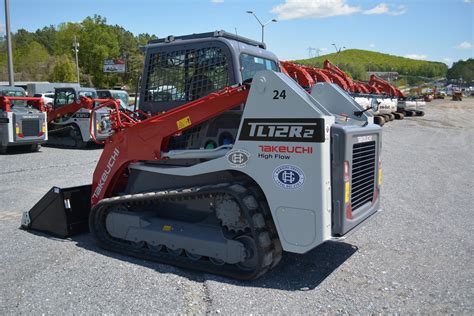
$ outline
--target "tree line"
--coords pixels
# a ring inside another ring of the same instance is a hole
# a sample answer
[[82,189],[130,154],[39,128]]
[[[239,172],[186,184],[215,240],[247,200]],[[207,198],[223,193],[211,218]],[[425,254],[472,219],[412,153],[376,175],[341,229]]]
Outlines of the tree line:
[[465,61],[461,60],[452,64],[454,65],[448,70],[447,77],[448,79],[459,82],[462,81],[462,82],[472,86],[474,85],[474,59],[470,58]]
[[[118,25],[108,25],[105,17],[96,15],[85,19],[79,23],[63,23],[57,26],[48,26],[31,33],[24,29],[20,29],[12,35],[13,58],[15,75],[15,80],[66,82],[77,82],[75,59],[75,52],[73,46],[73,41],[75,36],[80,45],[78,55],[81,84],[85,86],[102,87],[107,88],[126,85],[133,88],[138,77],[142,73],[144,57],[139,48],[157,36],[146,33],[135,35]],[[123,74],[103,73],[103,60],[123,58],[127,65],[127,72]],[[8,81],[6,48],[6,44],[3,39],[0,43],[0,80]]]

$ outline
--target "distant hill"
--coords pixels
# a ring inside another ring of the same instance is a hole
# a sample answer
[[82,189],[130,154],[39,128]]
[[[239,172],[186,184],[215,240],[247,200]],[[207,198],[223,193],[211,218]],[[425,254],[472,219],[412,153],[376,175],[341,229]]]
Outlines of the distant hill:
[[310,66],[322,67],[324,60],[328,59],[334,64],[338,64],[340,68],[351,75],[354,79],[367,80],[367,71],[397,71],[401,76],[416,77],[426,77],[430,78],[441,77],[445,77],[447,73],[448,67],[444,63],[428,61],[416,60],[398,56],[364,50],[354,49],[350,49],[339,52],[339,56],[335,53],[325,55],[318,57],[308,59],[296,60],[294,62]]

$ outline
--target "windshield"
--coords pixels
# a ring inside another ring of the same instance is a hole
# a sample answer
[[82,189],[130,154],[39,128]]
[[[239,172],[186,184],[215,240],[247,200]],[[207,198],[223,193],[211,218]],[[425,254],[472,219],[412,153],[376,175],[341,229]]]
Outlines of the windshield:
[[88,97],[93,99],[97,98],[97,93],[94,91],[79,91],[79,96],[81,96]]
[[248,79],[253,77],[258,71],[265,70],[271,70],[279,72],[279,69],[276,62],[273,60],[267,59],[260,57],[253,56],[248,54],[241,54],[241,58],[242,80],[244,81]]
[[118,100],[121,102],[122,106],[127,106],[129,103],[129,98],[128,93],[124,92],[113,92],[112,95],[113,99]]
[[[17,97],[25,97],[26,95],[24,91],[20,91],[4,90],[5,91],[1,91],[0,94],[4,96]],[[26,101],[16,100],[14,100],[9,104],[14,105],[26,106]]]

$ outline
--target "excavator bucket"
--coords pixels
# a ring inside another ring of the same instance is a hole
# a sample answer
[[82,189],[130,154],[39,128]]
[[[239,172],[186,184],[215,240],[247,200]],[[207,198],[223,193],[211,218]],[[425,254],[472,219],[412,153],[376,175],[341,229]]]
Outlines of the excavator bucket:
[[42,199],[33,206],[28,212],[24,212],[21,223],[21,228],[27,230],[32,230],[46,233],[61,238],[65,238],[88,231],[88,218],[90,211],[91,184],[77,187],[63,188],[53,187],[44,195]]

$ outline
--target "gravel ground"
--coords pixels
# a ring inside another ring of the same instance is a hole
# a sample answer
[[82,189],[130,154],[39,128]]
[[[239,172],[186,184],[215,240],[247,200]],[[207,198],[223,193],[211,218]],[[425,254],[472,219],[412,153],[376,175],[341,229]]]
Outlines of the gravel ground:
[[391,122],[384,127],[383,154],[383,212],[362,227],[342,243],[327,243],[304,255],[286,254],[278,267],[257,281],[239,282],[207,274],[202,274],[122,256],[98,249],[89,235],[84,235],[68,240],[60,240],[19,230],[20,213],[30,208],[52,185],[71,186],[89,183],[101,149],[77,150],[43,148],[40,153],[17,153],[0,157],[0,314],[37,313],[59,314],[84,313],[119,313],[202,314],[207,313],[244,314],[387,313],[474,313],[474,277],[472,226],[472,208],[474,167],[474,99],[459,102],[437,101],[428,104],[425,117]]

